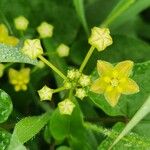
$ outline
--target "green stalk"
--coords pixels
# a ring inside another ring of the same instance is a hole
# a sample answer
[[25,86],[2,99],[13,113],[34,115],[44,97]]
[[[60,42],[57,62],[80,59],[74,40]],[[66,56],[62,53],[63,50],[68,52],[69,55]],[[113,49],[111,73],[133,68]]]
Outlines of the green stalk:
[[88,52],[86,56],[85,57],[85,58],[82,63],[79,69],[79,72],[81,72],[81,74],[86,65],[89,59],[94,51],[95,47],[91,46],[91,47]]
[[39,56],[39,59],[49,66],[52,70],[53,70],[61,77],[65,80],[68,78],[56,67],[46,59],[42,56]]

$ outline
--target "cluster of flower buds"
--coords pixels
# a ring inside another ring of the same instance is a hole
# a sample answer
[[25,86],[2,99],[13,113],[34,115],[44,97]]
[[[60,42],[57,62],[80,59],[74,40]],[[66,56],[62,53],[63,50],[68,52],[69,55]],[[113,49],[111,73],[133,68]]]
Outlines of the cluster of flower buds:
[[68,80],[69,81],[66,81],[70,83],[72,87],[75,87],[75,92],[76,90],[75,96],[82,100],[85,96],[86,98],[86,87],[90,85],[91,84],[91,80],[89,76],[88,75],[84,75],[84,74],[79,72],[79,70],[75,69],[71,69],[73,70],[68,70],[67,76]]

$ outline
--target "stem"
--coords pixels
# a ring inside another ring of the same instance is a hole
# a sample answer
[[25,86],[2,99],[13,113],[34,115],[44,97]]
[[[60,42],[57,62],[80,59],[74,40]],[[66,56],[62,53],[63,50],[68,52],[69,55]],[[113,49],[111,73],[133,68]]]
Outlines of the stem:
[[65,87],[61,87],[56,89],[55,90],[54,88],[53,93],[57,93],[66,89]]
[[68,78],[56,67],[42,56],[39,56],[39,59],[49,66],[53,71],[54,71],[61,77],[65,80]]
[[93,52],[95,48],[96,47],[91,46],[91,47],[88,52],[80,67],[79,71],[82,72],[87,63]]

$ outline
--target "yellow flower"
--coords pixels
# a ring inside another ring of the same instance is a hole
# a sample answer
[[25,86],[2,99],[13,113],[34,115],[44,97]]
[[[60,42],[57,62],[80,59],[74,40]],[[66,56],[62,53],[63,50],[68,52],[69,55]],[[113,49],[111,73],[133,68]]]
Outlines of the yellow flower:
[[24,43],[24,45],[22,49],[22,52],[28,56],[32,59],[35,59],[39,56],[43,54],[43,48],[42,47],[39,39],[35,39],[31,40],[32,39],[26,39]]
[[110,35],[110,32],[108,28],[103,28],[93,27],[91,31],[92,31],[91,35],[88,40],[89,44],[90,44],[96,48],[97,48],[98,51],[103,51],[105,49],[107,49],[105,48],[113,43],[112,39]]
[[2,64],[0,64],[0,77],[2,77],[4,72],[5,66]]
[[49,24],[46,22],[42,22],[40,26],[36,28],[38,29],[37,30],[41,38],[43,38],[52,37],[53,33],[53,31],[54,27],[50,24]]
[[59,103],[58,106],[60,113],[60,114],[65,115],[71,115],[75,106],[75,105],[71,100],[67,99],[65,99],[65,100]]
[[14,22],[16,29],[21,30],[26,30],[28,26],[29,22],[24,16],[20,16],[16,18],[15,17]]
[[66,45],[62,43],[63,44],[60,44],[57,48],[57,50],[56,50],[60,58],[61,57],[66,57],[70,54],[69,53],[70,48]]
[[16,46],[17,45],[19,41],[16,37],[10,36],[9,35],[7,27],[3,24],[0,24],[0,43],[10,45],[12,46]]
[[29,83],[30,77],[30,68],[24,68],[19,71],[16,70],[11,68],[10,70],[9,68],[9,80],[12,85],[14,85],[15,91],[18,91],[23,90],[23,91],[27,90],[27,84]]
[[45,85],[42,89],[38,91],[38,93],[40,97],[41,101],[46,100],[51,100],[53,92],[53,89],[50,88]]
[[128,60],[121,62],[114,66],[111,64],[107,62],[103,61],[98,61],[97,65],[97,69],[98,73],[100,76],[100,78],[98,79],[92,84],[91,89],[93,92],[101,94],[104,94],[105,97],[108,102],[111,106],[115,106],[117,104],[121,94],[127,94],[125,95],[133,94],[139,92],[139,88],[135,81],[134,81],[130,78],[129,77],[132,71],[134,63],[132,61]]

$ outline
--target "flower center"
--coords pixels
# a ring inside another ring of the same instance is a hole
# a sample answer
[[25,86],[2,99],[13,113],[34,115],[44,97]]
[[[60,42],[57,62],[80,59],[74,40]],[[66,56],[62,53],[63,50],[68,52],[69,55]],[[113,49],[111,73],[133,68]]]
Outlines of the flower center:
[[113,87],[114,87],[118,86],[119,82],[118,79],[112,79],[111,82],[110,82]]

